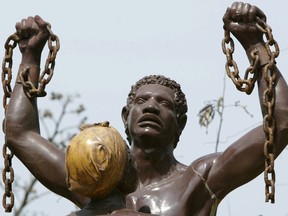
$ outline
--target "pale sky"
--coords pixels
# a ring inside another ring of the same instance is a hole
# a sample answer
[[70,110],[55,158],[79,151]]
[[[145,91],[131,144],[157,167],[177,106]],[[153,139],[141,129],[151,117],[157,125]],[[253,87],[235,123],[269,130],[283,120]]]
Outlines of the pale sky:
[[[0,44],[2,48],[9,35],[15,32],[15,23],[24,18],[38,14],[44,19],[51,23],[53,32],[60,38],[61,47],[56,60],[55,75],[47,88],[48,92],[54,91],[69,94],[79,93],[86,108],[89,122],[97,122],[107,120],[125,136],[120,114],[131,85],[144,76],[152,74],[162,74],[176,80],[180,83],[188,101],[188,122],[175,152],[176,159],[188,165],[198,157],[214,152],[218,119],[211,125],[207,135],[205,129],[199,127],[197,113],[204,105],[205,101],[217,99],[222,96],[225,58],[221,48],[221,41],[223,37],[223,26],[222,17],[227,7],[231,5],[233,1],[198,0],[172,1],[168,0],[150,1],[128,0],[116,1],[72,1],[67,2],[51,0],[45,2],[28,0],[24,1],[2,1],[0,17]],[[285,149],[276,162],[276,204],[265,203],[263,174],[253,181],[229,194],[219,206],[218,215],[223,216],[288,216],[287,202],[288,190],[288,153]],[[220,152],[250,129],[262,122],[256,90],[249,96],[236,90],[231,81],[226,79],[226,87],[225,102],[228,106],[239,100],[255,116],[251,118],[240,109],[231,107],[225,109],[225,113],[220,148]],[[265,1],[255,0],[249,2],[260,7],[266,14],[274,35],[282,51],[277,61],[278,65],[284,76],[288,79],[287,70],[288,27],[285,21],[288,20],[287,5],[286,1]],[[55,195],[48,195],[30,204],[27,208],[31,214],[31,210],[42,211],[45,216],[65,215],[76,208],[72,203]],[[235,58],[243,72],[248,67],[248,62],[241,46],[236,42]],[[21,164],[14,158],[15,174],[17,178],[29,179],[29,174]],[[19,60],[19,51],[15,48],[14,77],[16,76]],[[39,103],[40,109],[50,105],[48,98],[40,98]],[[48,190],[38,185],[39,190],[45,193]],[[42,63],[46,60],[47,53],[43,52]],[[1,60],[4,55],[4,48],[1,49]],[[0,215],[5,215],[2,207]],[[3,141],[3,133],[0,137]]]

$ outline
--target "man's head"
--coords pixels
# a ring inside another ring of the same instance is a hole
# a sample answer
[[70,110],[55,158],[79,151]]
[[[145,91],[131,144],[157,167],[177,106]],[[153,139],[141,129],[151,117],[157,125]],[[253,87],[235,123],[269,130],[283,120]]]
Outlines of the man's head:
[[124,115],[125,130],[127,137],[128,140],[131,144],[131,139],[127,123],[127,121],[125,123],[125,118],[127,119],[127,117],[135,101],[137,90],[143,86],[151,84],[155,84],[167,87],[168,88],[173,91],[173,101],[175,108],[175,112],[177,120],[177,122],[179,125],[181,129],[178,134],[175,140],[174,146],[175,148],[179,140],[179,135],[180,137],[181,133],[185,126],[187,117],[186,114],[188,109],[187,106],[187,102],[185,96],[185,95],[182,91],[180,86],[176,81],[172,80],[171,79],[161,75],[149,75],[151,76],[146,76],[141,79],[135,83],[136,84],[131,87],[131,90],[129,94],[128,93],[127,103],[122,112],[122,118]]

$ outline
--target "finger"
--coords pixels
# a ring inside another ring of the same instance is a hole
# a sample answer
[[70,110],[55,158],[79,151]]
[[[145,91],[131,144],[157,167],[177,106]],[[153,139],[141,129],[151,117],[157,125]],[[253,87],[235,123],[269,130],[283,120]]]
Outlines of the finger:
[[36,15],[34,18],[34,19],[38,26],[42,31],[47,31],[47,29],[48,23],[42,19],[39,15]]
[[262,10],[258,8],[257,7],[256,16],[259,17],[262,21],[266,22],[266,16]]
[[222,21],[223,19],[224,25],[226,25],[227,26],[231,21],[230,22],[231,18],[230,13],[231,12],[231,8],[229,6],[223,16]]
[[249,12],[251,5],[247,3],[243,5],[242,12],[242,20],[245,22],[249,21]]
[[238,2],[234,2],[231,6],[230,11],[230,15],[232,20],[236,20],[236,13],[238,5]]
[[35,22],[36,22],[38,27],[39,27],[39,37],[44,39],[45,38],[47,39],[50,35],[50,33],[48,29],[48,25],[49,26],[51,25],[45,21],[38,15],[37,14],[34,18]]
[[19,32],[20,36],[24,38],[28,38],[29,35],[27,29],[27,19],[22,19],[20,24],[19,27],[20,32],[19,30]]
[[237,4],[236,5],[236,11],[235,9],[236,17],[235,18],[238,22],[242,20],[242,16],[243,12],[244,3],[240,2]]
[[21,22],[17,22],[15,26],[17,34],[19,34],[20,35],[22,31],[21,24]]
[[39,31],[36,23],[35,22],[33,17],[28,17],[26,21],[26,26],[27,32],[29,35],[30,36],[37,34]]
[[256,17],[256,13],[258,9],[257,7],[253,5],[253,6],[250,7],[249,12],[248,18],[249,22],[250,22],[254,21]]

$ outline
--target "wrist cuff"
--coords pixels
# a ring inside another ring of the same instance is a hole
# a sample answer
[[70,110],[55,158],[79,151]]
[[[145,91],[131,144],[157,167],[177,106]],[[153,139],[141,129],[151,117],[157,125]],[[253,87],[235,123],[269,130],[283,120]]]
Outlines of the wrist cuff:
[[20,64],[17,77],[16,79],[16,83],[22,83],[21,75],[23,77],[24,74],[22,73],[26,73],[27,75],[27,79],[30,79],[33,84],[37,84],[38,83],[40,67],[36,65],[28,64]]
[[261,43],[258,43],[258,44],[251,46],[248,50],[247,48],[246,53],[248,57],[251,60],[252,59],[251,54],[253,51],[257,51],[258,52],[259,62],[259,67],[262,67],[270,62],[270,57],[267,51],[265,46]]

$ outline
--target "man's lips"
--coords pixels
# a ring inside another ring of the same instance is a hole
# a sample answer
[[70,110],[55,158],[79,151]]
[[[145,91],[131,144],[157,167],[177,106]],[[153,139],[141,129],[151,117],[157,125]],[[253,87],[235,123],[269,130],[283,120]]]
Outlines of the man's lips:
[[138,126],[152,125],[150,124],[154,125],[156,123],[158,125],[163,126],[163,123],[162,122],[156,115],[152,114],[144,114],[144,115],[140,117],[137,123],[140,125]]

